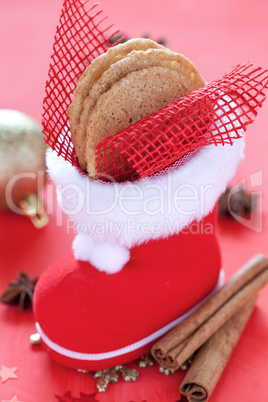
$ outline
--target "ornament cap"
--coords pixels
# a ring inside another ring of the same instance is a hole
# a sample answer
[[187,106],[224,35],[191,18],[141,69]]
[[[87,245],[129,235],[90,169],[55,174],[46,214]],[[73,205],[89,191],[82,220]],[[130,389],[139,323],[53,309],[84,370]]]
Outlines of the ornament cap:
[[44,204],[43,203],[39,197],[35,194],[30,194],[29,196],[19,202],[19,206],[22,210],[25,215],[29,217],[33,224],[37,229],[40,229],[47,225],[49,221],[49,218],[45,210]]
[[41,338],[39,334],[40,333],[36,333],[31,335],[30,334],[29,341],[32,345],[40,345],[41,343]]

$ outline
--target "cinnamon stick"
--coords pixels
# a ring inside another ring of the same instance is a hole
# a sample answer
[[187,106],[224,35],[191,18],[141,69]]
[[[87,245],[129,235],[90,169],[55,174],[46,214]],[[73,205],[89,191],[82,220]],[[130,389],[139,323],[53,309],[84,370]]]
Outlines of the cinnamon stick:
[[268,281],[268,260],[263,255],[257,255],[235,274],[231,279],[192,314],[184,320],[153,346],[152,353],[155,359],[163,366],[170,369],[177,369],[216,331],[233,315],[257,293],[259,289],[265,285]]
[[204,402],[209,399],[233,351],[250,317],[254,307],[257,296],[255,296],[225,323],[200,349],[197,353],[180,387],[181,393],[187,396],[189,402]]

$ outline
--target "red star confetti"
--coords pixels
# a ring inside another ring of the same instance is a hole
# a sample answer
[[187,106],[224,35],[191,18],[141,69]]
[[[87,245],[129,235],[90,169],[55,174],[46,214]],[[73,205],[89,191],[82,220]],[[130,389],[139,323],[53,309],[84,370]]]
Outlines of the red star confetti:
[[17,367],[9,368],[3,365],[1,367],[0,376],[2,380],[2,384],[3,383],[10,379],[16,379],[18,378],[15,372],[17,369]]
[[72,392],[68,391],[63,395],[62,396],[58,395],[55,395],[55,397],[59,400],[57,401],[66,402],[73,402],[77,401],[77,398],[72,397],[71,393]]
[[10,401],[2,400],[2,402],[21,402],[23,401],[19,401],[17,398],[17,396],[14,396]]
[[70,391],[67,391],[64,395],[60,396],[61,395],[55,395],[56,398],[61,402],[99,402],[96,398],[95,400],[96,393],[93,393],[88,395],[81,392],[80,393],[80,397],[74,397],[72,396]]
[[83,394],[85,393],[80,393],[80,399],[78,399],[78,401],[85,402],[99,402],[96,398],[95,400],[96,393],[93,393],[89,395]]

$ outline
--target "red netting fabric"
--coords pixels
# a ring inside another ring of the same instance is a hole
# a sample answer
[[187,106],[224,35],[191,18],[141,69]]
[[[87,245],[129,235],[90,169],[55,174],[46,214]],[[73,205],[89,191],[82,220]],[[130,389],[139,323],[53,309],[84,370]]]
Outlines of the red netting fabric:
[[[46,92],[43,104],[43,115],[42,123],[45,140],[56,152],[74,165],[80,169],[73,145],[70,136],[68,125],[67,109],[71,102],[73,93],[76,87],[78,79],[88,64],[111,47],[110,38],[119,33],[107,20],[99,6],[91,1],[79,0],[64,0],[59,23],[56,31],[53,49],[45,92]],[[118,41],[112,44],[115,45],[123,38],[118,35]]]
[[[103,178],[111,176],[117,181],[132,180],[152,175],[163,174],[187,160],[198,147],[211,144],[219,145],[230,144],[244,133],[248,125],[254,121],[258,111],[266,97],[265,93],[268,83],[268,71],[246,64],[236,68],[219,79],[165,107],[101,142],[96,149],[97,170]],[[70,136],[67,113],[78,78],[91,61],[111,47],[109,39],[117,33],[97,5],[91,5],[91,1],[79,0],[64,0],[63,7],[55,38],[46,88],[46,94],[43,105],[44,109],[42,124],[46,142],[61,156],[81,170],[75,152]]]
[[186,154],[202,146],[212,144],[216,145],[233,144],[233,141],[241,137],[246,130],[247,126],[253,122],[266,96],[264,92],[268,84],[268,71],[248,64],[237,67],[229,73],[205,86],[155,112],[123,130],[99,143],[96,149],[97,170],[103,174],[114,177],[118,181],[147,177],[160,171],[164,173]]

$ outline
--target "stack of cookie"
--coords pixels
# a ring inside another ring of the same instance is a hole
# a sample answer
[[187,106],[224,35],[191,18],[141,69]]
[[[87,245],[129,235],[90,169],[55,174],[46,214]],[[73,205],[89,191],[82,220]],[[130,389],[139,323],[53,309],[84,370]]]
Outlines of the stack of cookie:
[[81,168],[88,172],[89,176],[93,178],[98,176],[95,159],[95,149],[99,142],[123,129],[172,102],[205,85],[204,81],[195,66],[185,57],[180,54],[175,53],[148,39],[133,39],[111,48],[104,54],[95,59],[86,69],[80,78],[74,94],[73,101],[68,110],[70,124],[71,136]]

